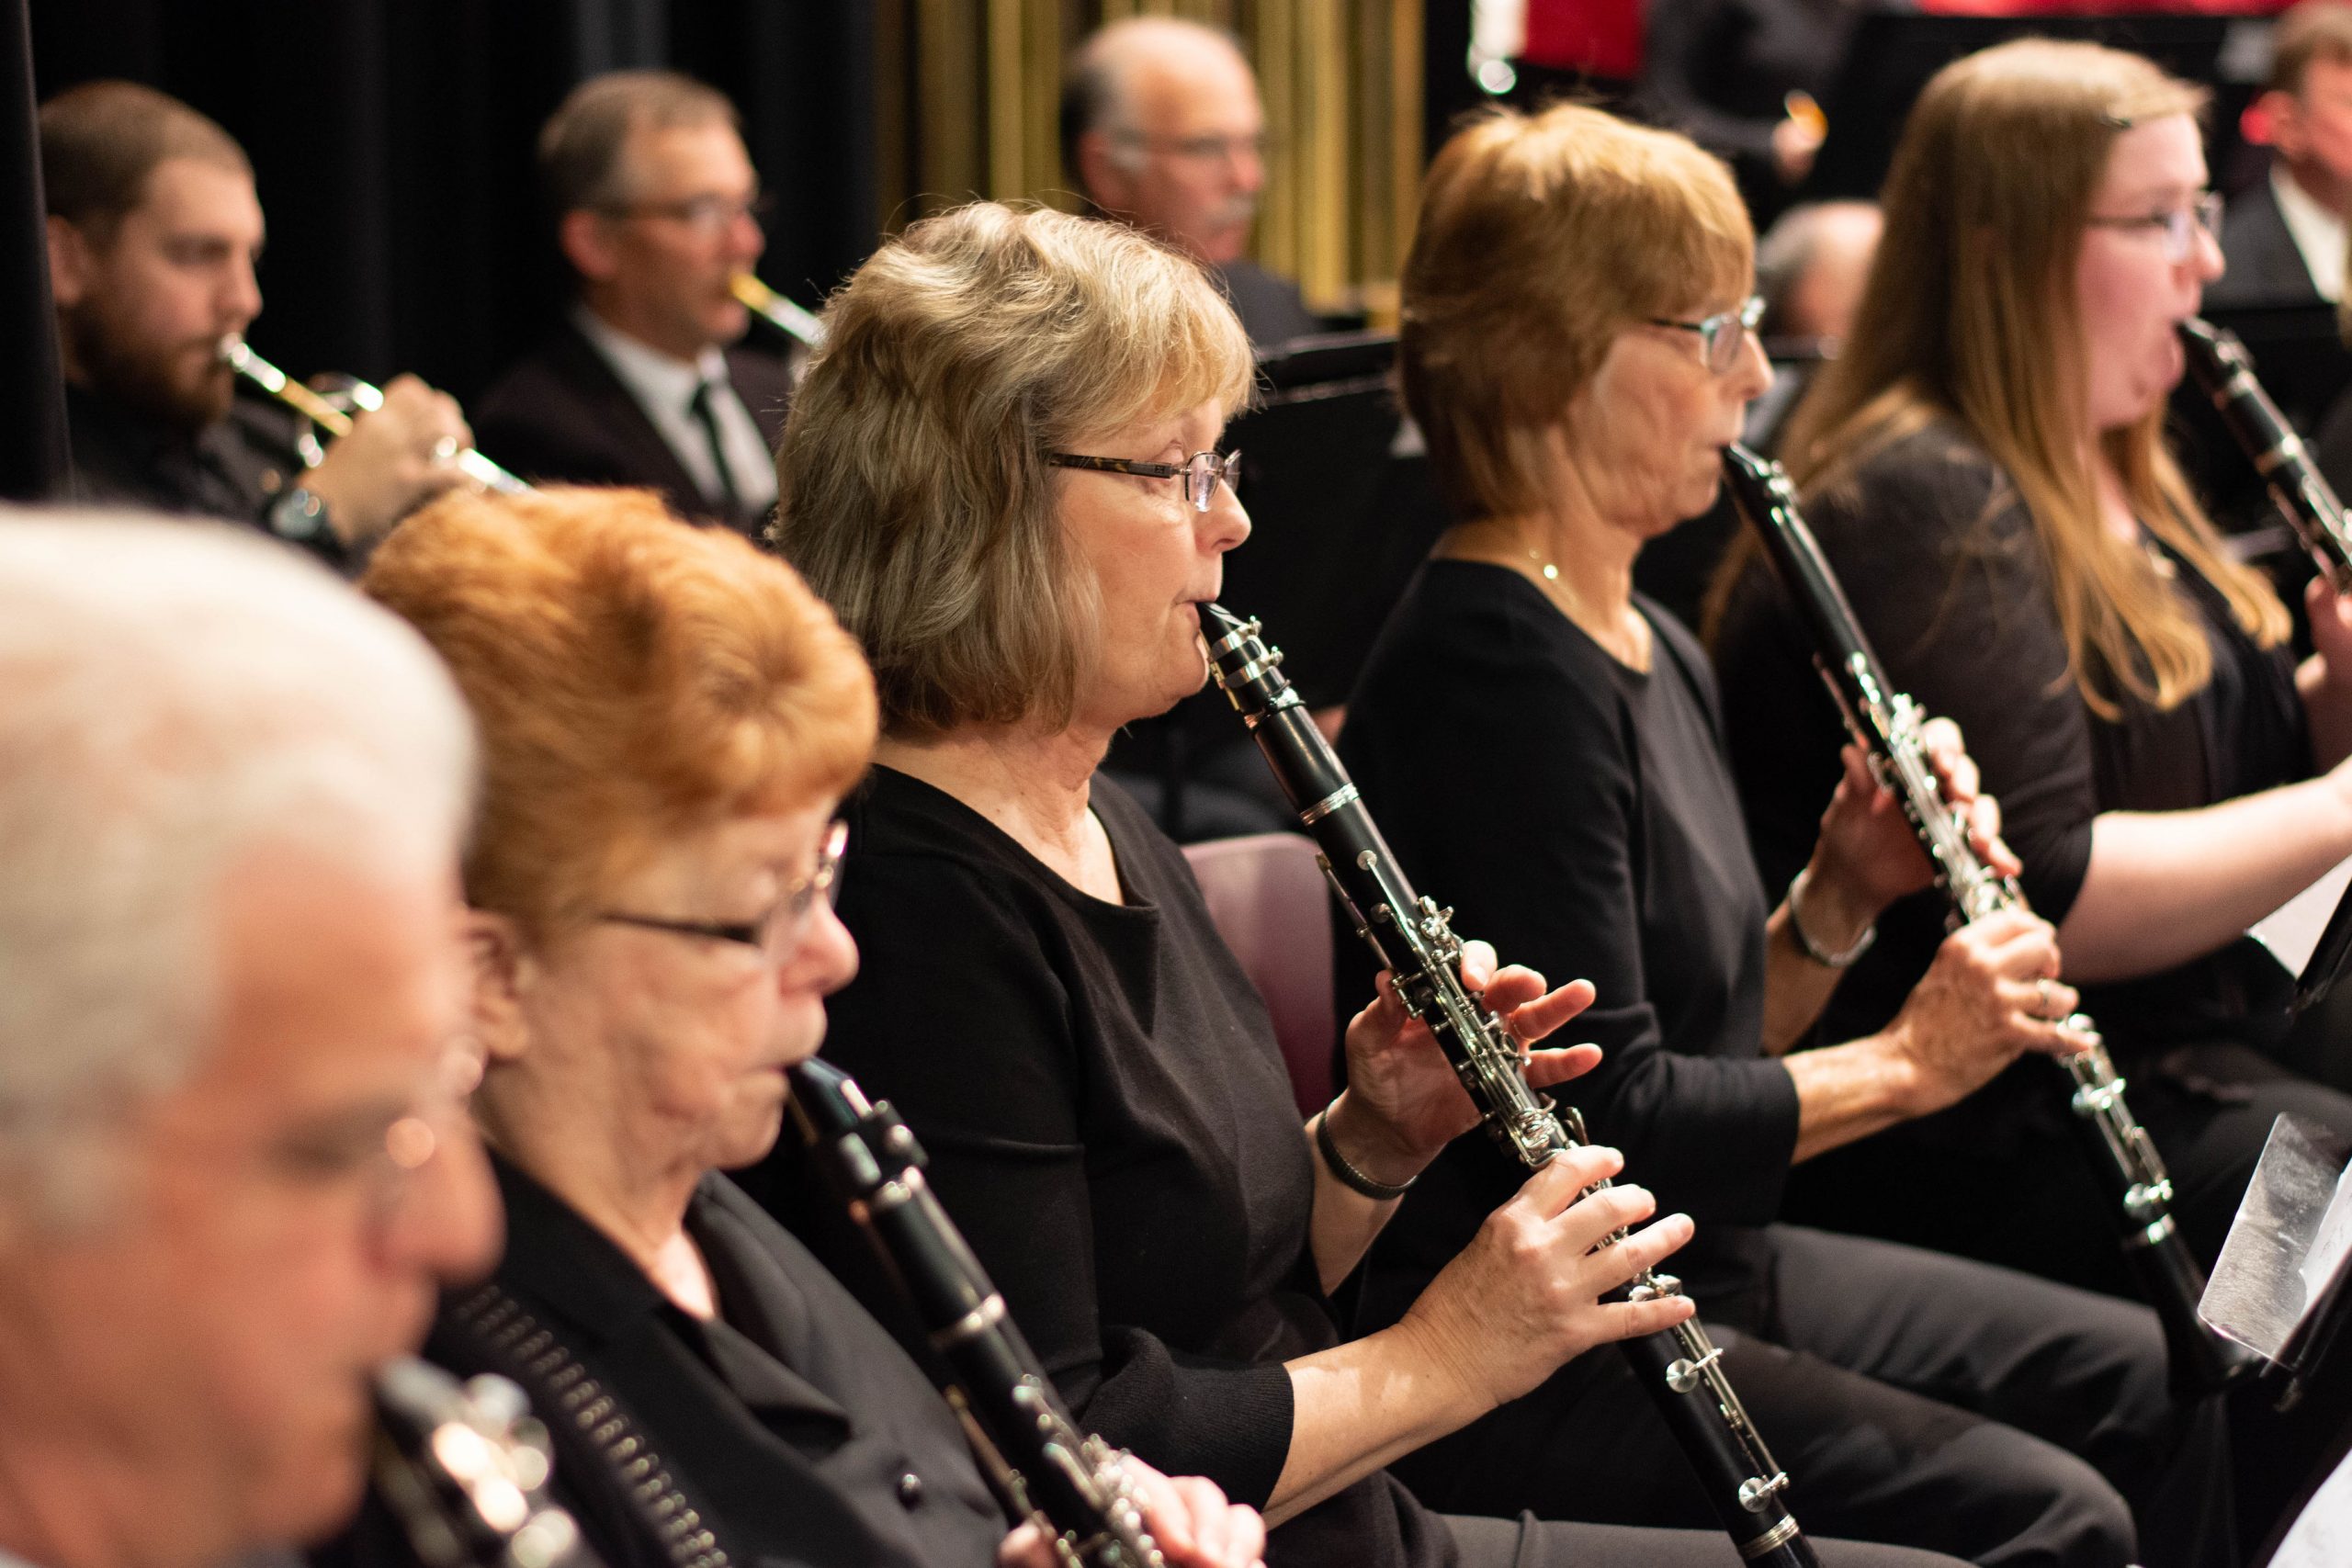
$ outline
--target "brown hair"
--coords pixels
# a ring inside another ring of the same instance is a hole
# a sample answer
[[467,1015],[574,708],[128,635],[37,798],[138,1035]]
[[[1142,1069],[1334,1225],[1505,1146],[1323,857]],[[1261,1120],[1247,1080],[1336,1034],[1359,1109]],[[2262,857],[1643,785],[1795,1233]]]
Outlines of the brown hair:
[[417,626],[451,669],[481,728],[486,780],[477,831],[463,865],[469,902],[517,919],[529,941],[542,943],[590,919],[609,887],[664,840],[744,809],[789,809],[846,790],[865,769],[876,731],[872,684],[854,643],[790,570],[736,535],[680,523],[651,491],[554,488],[514,497],[452,492],[410,517],[375,554],[362,588]]
[[[1885,230],[1852,335],[1797,410],[1785,443],[1792,475],[1809,491],[1834,485],[1873,452],[1942,416],[1956,420],[2007,474],[2034,522],[2076,684],[2092,710],[2111,717],[2118,692],[2171,707],[2210,679],[2212,654],[2195,612],[2139,548],[2113,537],[2102,523],[2086,451],[2086,369],[2075,272],[2094,197],[2118,132],[2138,122],[2201,111],[2207,95],[2137,56],[2086,43],[2026,39],[1987,50],[1946,67],[1928,85],[1908,119],[1883,194]],[[2222,592],[2240,624],[2267,646],[2284,638],[2290,623],[2275,593],[2258,574],[2229,559],[2163,439],[2164,407],[2098,438],[2141,521]],[[1726,577],[1746,557],[1740,549],[1726,562]]]
[[543,192],[551,214],[558,218],[570,211],[612,205],[628,199],[620,164],[631,131],[640,126],[660,129],[721,123],[740,130],[740,120],[733,104],[718,90],[678,73],[656,70],[611,72],[584,80],[569,94],[541,129],[536,149]]
[[45,204],[48,214],[70,221],[101,244],[108,241],[122,219],[143,201],[149,177],[158,164],[174,158],[195,159],[252,177],[251,164],[243,149],[220,125],[174,97],[135,83],[110,80],[87,83],[53,96],[40,110],[38,127]]
[[978,202],[911,226],[866,262],[829,304],[826,338],[795,399],[779,450],[776,543],[863,641],[879,689],[884,728],[894,735],[931,735],[967,723],[1008,723],[1038,714],[1066,723],[1100,633],[1093,586],[1071,568],[1057,510],[1058,486],[1045,456],[1136,422],[1217,400],[1228,412],[1247,400],[1255,362],[1235,313],[1198,265],[1123,224]]
[[2339,64],[2352,62],[2352,6],[2338,0],[2303,0],[2281,16],[2271,35],[2272,61],[2266,90],[2300,95],[2311,64],[2319,60]]
[[1681,135],[1631,125],[1591,107],[1563,104],[1535,115],[1496,109],[1456,133],[1441,151],[1425,179],[1416,233],[1403,276],[1400,378],[1407,405],[1427,438],[1434,468],[1453,506],[1464,516],[1525,512],[1541,503],[1541,442],[1625,326],[1746,290],[1751,273],[1754,231],[1726,167]]

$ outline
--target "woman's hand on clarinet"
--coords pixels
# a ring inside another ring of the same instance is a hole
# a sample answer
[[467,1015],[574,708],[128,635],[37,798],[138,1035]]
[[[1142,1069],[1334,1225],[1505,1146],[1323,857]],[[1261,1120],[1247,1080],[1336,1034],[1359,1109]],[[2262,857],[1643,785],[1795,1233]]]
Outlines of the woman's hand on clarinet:
[[2006,910],[1972,923],[1948,936],[1885,1034],[1912,1077],[1904,1099],[1910,1115],[1923,1115],[1953,1103],[1984,1084],[2026,1050],[2064,1056],[2086,1047],[2086,1037],[2065,1026],[2079,999],[2075,990],[2056,978],[2062,966],[2054,931],[2046,921],[2020,910]]
[[[1256,1508],[1230,1503],[1215,1483],[1197,1475],[1171,1479],[1128,1455],[1122,1461],[1142,1506],[1146,1527],[1170,1568],[1262,1568],[1266,1528]],[[1060,1560],[1035,1524],[1023,1524],[1006,1538],[998,1553],[999,1568],[1058,1568]]]
[[[1351,1163],[1379,1182],[1399,1184],[1417,1175],[1450,1141],[1478,1125],[1479,1116],[1432,1033],[1408,1014],[1387,975],[1378,977],[1375,998],[1350,1022],[1346,1033],[1349,1088],[1325,1114],[1329,1132]],[[1594,1000],[1593,987],[1581,979],[1547,991],[1542,975],[1521,965],[1497,968],[1497,956],[1488,943],[1466,942],[1461,963],[1462,983],[1502,1020],[1523,1052],[1528,1082],[1539,1089],[1589,1072],[1601,1057],[1598,1047],[1589,1044],[1528,1051],[1572,1020]]]
[[1413,1344],[1416,1361],[1445,1377],[1474,1408],[1491,1408],[1532,1390],[1566,1360],[1596,1346],[1666,1329],[1690,1316],[1695,1308],[1686,1297],[1668,1296],[1638,1303],[1600,1300],[1683,1246],[1693,1233],[1688,1215],[1669,1214],[1614,1245],[1594,1250],[1610,1232],[1639,1224],[1656,1213],[1655,1197],[1638,1186],[1618,1186],[1580,1198],[1588,1188],[1622,1168],[1622,1156],[1612,1148],[1587,1145],[1569,1151],[1532,1175],[1517,1194],[1488,1216],[1472,1241],[1425,1289],[1396,1327]]
[[[1840,753],[1844,773],[1824,818],[1807,884],[1806,929],[1829,941],[1849,926],[1855,935],[1896,899],[1931,885],[1934,872],[1894,793],[1879,783],[1860,746],[1849,743]],[[1944,799],[1967,823],[1974,852],[2000,875],[2016,875],[2019,863],[2000,837],[2001,817],[1996,799],[1981,792],[1978,768],[1966,752],[1959,728],[1950,719],[1933,718],[1923,725],[1921,738]]]
[[[1254,1507],[1230,1503],[1215,1483],[1199,1476],[1170,1478],[1128,1455],[1122,1461],[1142,1506],[1147,1529],[1170,1568],[1261,1568],[1266,1537],[1263,1520]],[[1035,1524],[1023,1524],[1006,1538],[999,1552],[999,1568],[1058,1568],[1059,1560]]]

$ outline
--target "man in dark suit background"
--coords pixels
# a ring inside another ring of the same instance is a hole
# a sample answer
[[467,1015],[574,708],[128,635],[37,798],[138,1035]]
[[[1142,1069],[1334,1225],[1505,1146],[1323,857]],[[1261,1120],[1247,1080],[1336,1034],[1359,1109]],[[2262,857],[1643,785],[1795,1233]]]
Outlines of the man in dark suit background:
[[758,534],[775,501],[772,454],[792,383],[786,359],[734,345],[749,326],[748,311],[729,292],[730,276],[750,268],[763,250],[759,187],[730,102],[714,89],[672,72],[610,73],[580,85],[542,128],[537,156],[560,248],[576,278],[577,299],[553,337],[507,371],[480,402],[474,422],[483,447],[526,477],[545,480],[648,486],[661,491],[679,513]]
[[1264,117],[1253,72],[1232,35],[1198,24],[1159,17],[1117,22],[1097,31],[1076,51],[1066,76],[1060,114],[1064,160],[1087,198],[1107,214],[1131,222],[1206,264],[1221,283],[1254,344],[1262,348],[1321,330],[1294,282],[1261,268],[1245,255],[1264,182]]
[[2257,107],[2270,122],[2276,156],[2267,176],[2231,201],[2220,237],[2228,271],[2205,294],[2210,306],[2336,302],[2343,293],[2347,240],[2346,220],[2352,208],[2352,6],[2338,0],[2305,0],[2283,17],[2276,28],[2270,81]]

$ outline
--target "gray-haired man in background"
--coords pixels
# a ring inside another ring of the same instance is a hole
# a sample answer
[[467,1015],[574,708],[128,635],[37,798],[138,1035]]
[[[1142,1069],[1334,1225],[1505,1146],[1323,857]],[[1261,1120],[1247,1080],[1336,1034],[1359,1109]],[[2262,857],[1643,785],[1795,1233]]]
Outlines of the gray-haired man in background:
[[1070,58],[1060,110],[1064,162],[1084,195],[1105,213],[1135,224],[1205,264],[1225,288],[1254,344],[1269,346],[1320,330],[1295,283],[1261,268],[1245,256],[1264,181],[1265,120],[1254,73],[1231,34],[1198,24],[1161,17],[1115,22],[1092,34]]
[[455,872],[472,759],[468,719],[447,677],[414,634],[290,553],[210,526],[16,514],[0,525],[0,1559],[51,1568],[201,1568],[266,1544],[303,1542],[339,1525],[359,1498],[373,1370],[422,1337],[437,1283],[488,1266],[499,1233],[493,1190],[458,1105],[466,1062],[452,1047],[465,994]]

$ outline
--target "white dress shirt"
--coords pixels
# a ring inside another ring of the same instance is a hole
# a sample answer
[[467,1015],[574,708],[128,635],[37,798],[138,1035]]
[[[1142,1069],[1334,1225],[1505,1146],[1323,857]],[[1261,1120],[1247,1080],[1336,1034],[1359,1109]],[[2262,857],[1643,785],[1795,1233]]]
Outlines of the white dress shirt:
[[773,455],[752,415],[731,385],[722,350],[707,346],[695,362],[675,359],[616,329],[582,305],[574,309],[573,321],[616,374],[705,497],[715,502],[721,491],[707,434],[692,409],[695,394],[706,382],[712,387],[710,405],[734,491],[746,512],[765,512],[776,500]]
[[2274,163],[2269,177],[2279,211],[2321,297],[2331,303],[2342,299],[2346,277],[2347,232],[2345,219],[2311,197],[2279,164]]

